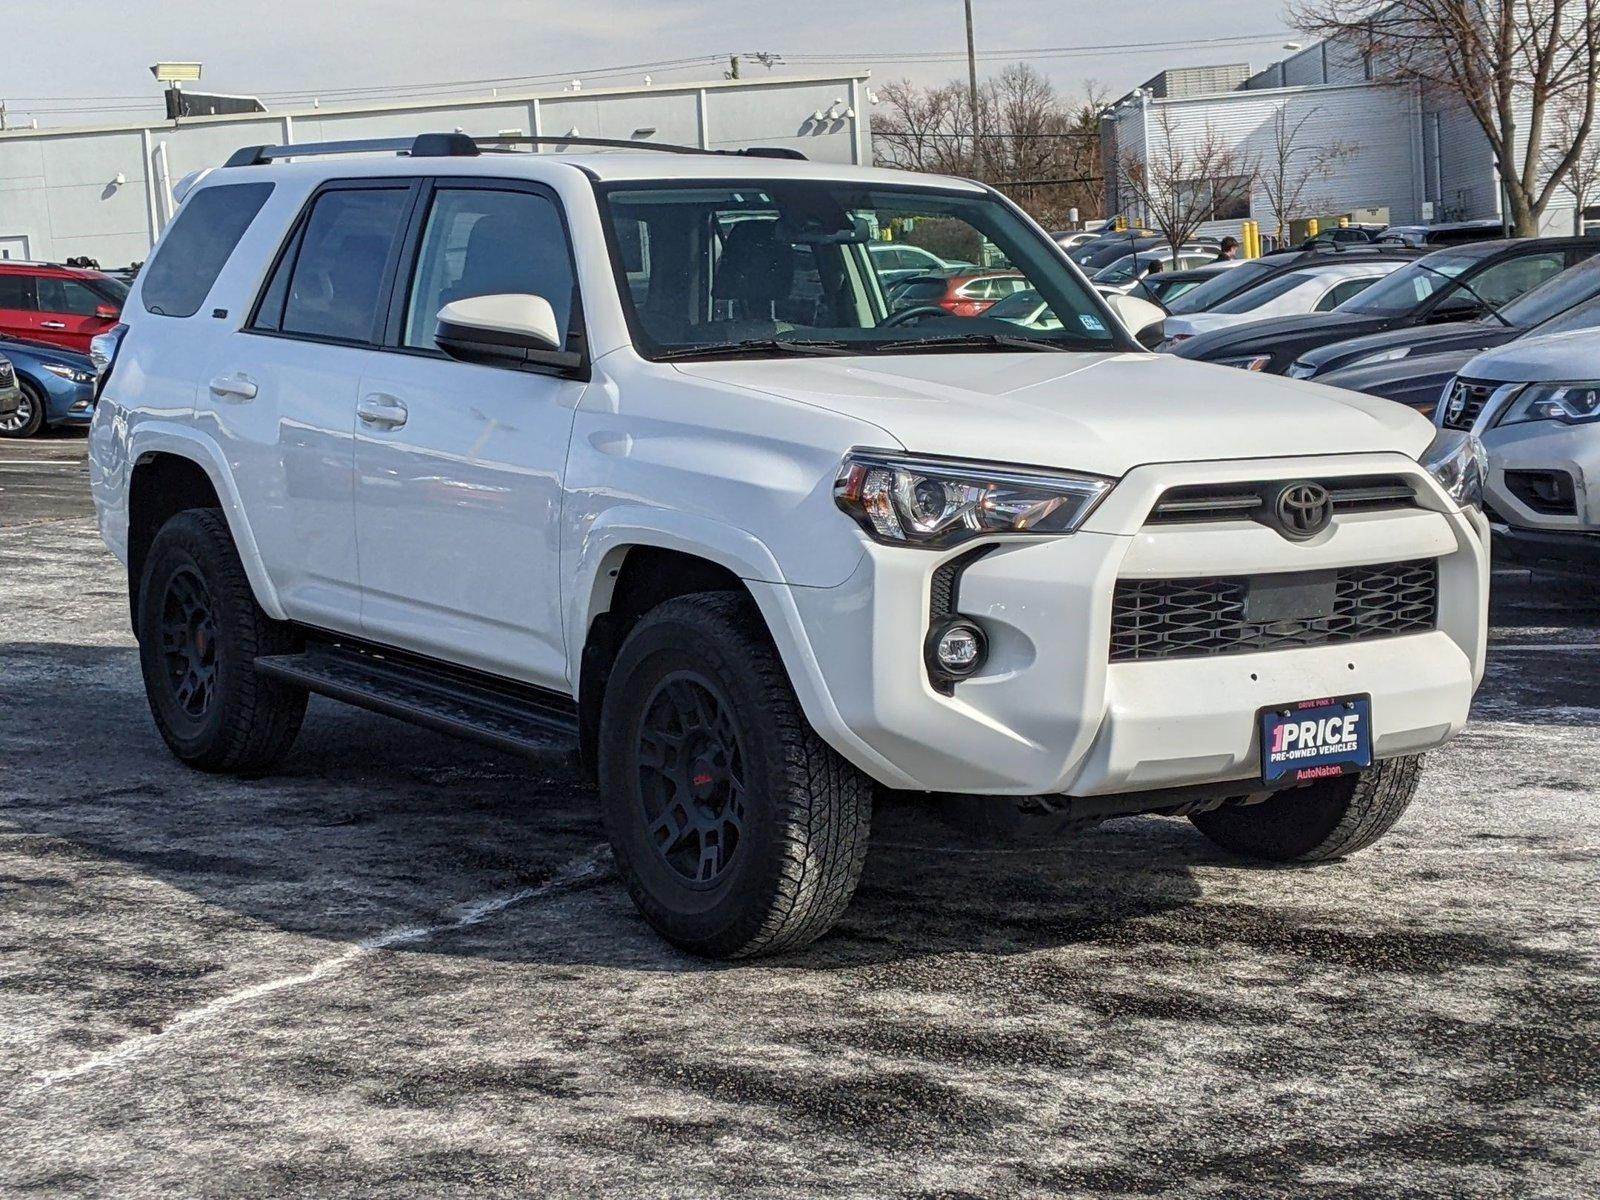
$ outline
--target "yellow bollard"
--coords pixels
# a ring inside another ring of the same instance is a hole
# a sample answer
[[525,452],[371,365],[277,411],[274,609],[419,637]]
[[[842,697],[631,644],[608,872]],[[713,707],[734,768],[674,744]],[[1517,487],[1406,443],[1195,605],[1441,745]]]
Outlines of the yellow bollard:
[[1318,235],[1320,228],[1319,222],[1317,218],[1311,218],[1307,220],[1306,229],[1306,235],[1308,239],[1315,239]]

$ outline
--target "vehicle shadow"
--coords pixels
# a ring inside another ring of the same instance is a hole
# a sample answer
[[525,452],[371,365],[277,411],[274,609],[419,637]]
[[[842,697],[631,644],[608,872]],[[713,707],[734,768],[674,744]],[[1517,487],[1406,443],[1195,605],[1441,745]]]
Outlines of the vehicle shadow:
[[[295,750],[270,777],[241,779],[196,773],[171,760],[148,719],[132,649],[13,642],[0,649],[0,829],[27,836],[11,844],[34,858],[32,873],[126,871],[175,887],[202,903],[287,932],[352,944],[394,927],[448,924],[461,905],[537,887],[586,862],[585,903],[560,900],[566,918],[584,927],[526,938],[526,922],[487,922],[467,933],[410,940],[396,950],[674,970],[717,969],[673,951],[649,934],[610,869],[592,790],[566,756],[529,762],[316,699]],[[832,936],[781,961],[792,967],[828,967],[958,951],[1009,954],[1100,936],[1104,929],[1191,903],[1200,892],[1188,867],[1220,858],[1185,821],[1123,820],[1066,838],[993,844],[930,806],[895,798],[880,806],[867,868],[855,902]],[[14,873],[0,879],[0,905],[27,882]]]

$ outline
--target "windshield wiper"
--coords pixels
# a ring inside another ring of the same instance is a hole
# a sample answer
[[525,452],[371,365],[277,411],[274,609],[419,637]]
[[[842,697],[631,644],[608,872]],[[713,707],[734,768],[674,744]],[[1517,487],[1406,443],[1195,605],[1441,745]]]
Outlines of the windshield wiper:
[[863,350],[838,341],[796,341],[779,338],[761,338],[673,347],[656,352],[651,356],[658,361],[711,357],[770,354],[810,356],[844,356],[860,354]]
[[947,336],[924,339],[911,339],[874,343],[873,348],[876,352],[897,351],[914,351],[924,349],[953,349],[976,348],[1015,349],[1052,352],[1070,352],[1072,348],[1059,343],[1005,334],[979,333]]
[[1494,316],[1505,328],[1516,328],[1495,307],[1488,302],[1466,282],[1417,260],[1413,265],[1458,286],[1481,305],[1485,310],[1484,316]]

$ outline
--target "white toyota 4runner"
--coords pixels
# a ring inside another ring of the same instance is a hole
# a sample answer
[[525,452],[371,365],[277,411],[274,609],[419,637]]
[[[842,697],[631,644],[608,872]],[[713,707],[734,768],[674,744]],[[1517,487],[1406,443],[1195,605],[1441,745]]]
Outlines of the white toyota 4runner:
[[[1229,851],[1276,861],[1340,857],[1389,829],[1416,789],[1420,756],[1461,730],[1484,662],[1487,587],[1479,444],[1384,400],[1146,353],[1038,225],[990,188],[955,179],[808,163],[782,151],[690,153],[569,146],[550,154],[427,134],[412,142],[247,148],[193,185],[134,288],[121,327],[96,346],[104,376],[91,439],[92,485],[104,539],[128,567],[132,617],[154,722],[177,757],[203,770],[259,772],[289,751],[312,691],[516,750],[573,743],[593,770],[620,874],[649,922],[684,949],[722,957],[793,949],[826,931],[847,906],[865,860],[874,788],[1047,800],[1084,820],[1139,811],[1184,815]],[[985,267],[883,280],[869,246],[897,240]],[[1039,297],[989,318],[987,295]]]

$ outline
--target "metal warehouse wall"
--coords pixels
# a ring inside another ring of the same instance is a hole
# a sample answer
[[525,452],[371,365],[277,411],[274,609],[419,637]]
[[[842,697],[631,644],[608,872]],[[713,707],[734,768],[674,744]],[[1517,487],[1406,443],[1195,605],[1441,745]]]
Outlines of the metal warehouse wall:
[[[1275,161],[1274,113],[1285,106],[1291,124],[1310,114],[1298,137],[1299,146],[1318,146],[1340,142],[1357,148],[1329,178],[1310,183],[1303,198],[1305,207],[1332,210],[1371,206],[1388,207],[1394,224],[1419,221],[1423,194],[1419,113],[1414,89],[1364,84],[1284,89],[1247,89],[1210,97],[1152,103],[1146,127],[1152,142],[1164,136],[1158,108],[1171,112],[1174,137],[1195,144],[1205,137],[1208,126],[1244,153],[1257,157],[1265,168]],[[1251,213],[1269,232],[1277,223],[1266,195],[1258,186],[1252,198]],[[1237,222],[1212,225],[1212,232],[1237,227]]]
[[871,161],[863,76],[781,77],[623,89],[527,94],[491,98],[192,119],[183,123],[0,133],[0,256],[58,260],[86,254],[108,267],[142,260],[173,212],[170,186],[192,170],[218,165],[242,145],[399,136],[456,129],[480,136],[509,131],[631,139],[653,128],[648,140],[725,148],[755,144],[791,146],[818,160],[857,163]]

